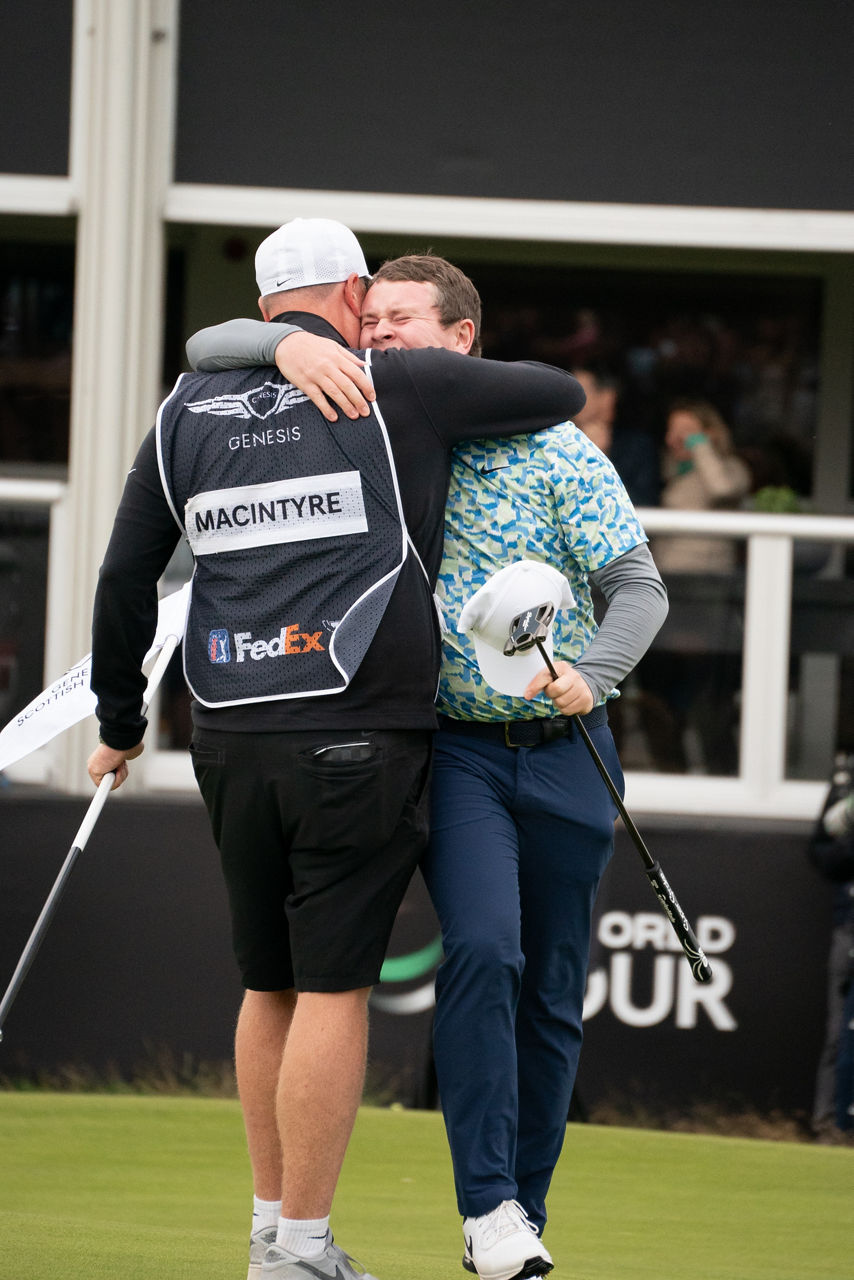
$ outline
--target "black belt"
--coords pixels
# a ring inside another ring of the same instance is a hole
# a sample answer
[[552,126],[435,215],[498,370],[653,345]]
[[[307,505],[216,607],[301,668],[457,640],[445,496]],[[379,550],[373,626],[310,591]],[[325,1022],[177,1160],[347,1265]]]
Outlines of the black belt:
[[[574,731],[574,717],[558,716],[528,720],[498,721],[462,721],[440,714],[438,718],[440,731],[449,732],[493,741],[512,748],[532,747],[552,742],[571,735]],[[586,729],[591,730],[608,723],[607,707],[603,703],[584,716],[578,717],[583,722]]]

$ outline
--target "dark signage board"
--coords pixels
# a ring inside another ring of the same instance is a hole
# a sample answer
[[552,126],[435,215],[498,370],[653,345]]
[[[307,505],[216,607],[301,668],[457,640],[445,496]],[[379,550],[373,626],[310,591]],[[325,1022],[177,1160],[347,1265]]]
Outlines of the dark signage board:
[[[702,1106],[807,1112],[823,1026],[824,968],[830,928],[829,892],[805,859],[807,831],[793,824],[722,823],[710,828],[693,821],[637,820],[646,842],[661,864],[708,952],[716,977],[708,988],[696,984],[646,879],[636,851],[622,830],[599,896],[578,1094],[585,1111],[612,1103],[657,1115],[683,1114]],[[216,854],[200,800],[164,801],[116,797],[108,803],[75,870],[52,926],[2,1030],[0,1076],[59,1071],[71,1063],[101,1075],[115,1069],[128,1075],[155,1061],[221,1062],[231,1057],[234,1022],[241,995],[230,951],[228,913]],[[440,954],[436,921],[422,882],[417,877],[398,917],[382,982],[373,995],[369,1088],[374,1099],[427,1107],[436,1103],[431,1057],[432,981]],[[82,800],[46,797],[35,789],[8,788],[0,793],[0,990],[4,990],[86,808]]]
[[0,173],[46,176],[64,176],[68,174],[69,153],[72,30],[73,0],[43,0],[35,7],[26,0],[5,0],[2,10],[3,30],[0,42],[0,82],[3,88],[4,109],[0,114]]
[[615,1103],[623,1110],[648,1108],[661,1115],[706,1107],[739,1110],[808,1112],[824,1023],[825,963],[831,928],[829,890],[805,860],[808,833],[786,824],[721,823],[716,827],[696,827],[688,818],[662,827],[637,819],[649,847],[660,861],[709,958],[714,974],[711,985],[697,984],[646,881],[638,855],[623,832],[598,899],[596,940],[592,951],[578,1092],[582,1104]]
[[[577,1083],[577,1106],[581,1115],[599,1111],[664,1119],[702,1110],[808,1113],[824,1025],[825,965],[831,927],[829,890],[805,860],[808,831],[796,824],[727,821],[713,826],[690,820],[644,818],[635,819],[652,854],[659,859],[712,964],[713,982],[698,985],[647,880],[638,853],[622,828],[617,829],[616,851],[599,891],[585,1011],[585,1037]],[[431,1095],[431,1068],[412,1065],[413,1047],[429,1043],[429,1014],[419,1009],[416,994],[426,980],[423,972],[394,987],[384,983],[374,1002],[394,988],[400,1002],[398,1016],[375,1017],[372,1038],[375,1060],[384,1058],[387,1081],[405,1085],[414,1101]],[[423,886],[416,882],[408,904],[420,906],[405,930],[402,911],[391,948],[401,954],[422,949],[434,919]],[[408,991],[414,1004],[406,1016],[403,997]]]
[[808,10],[791,0],[748,4],[735,0],[703,5],[667,0],[550,3],[526,7],[504,0],[469,5],[437,0],[428,9],[379,2],[354,10],[342,0],[296,6],[260,0],[236,13],[229,0],[182,0],[179,57],[176,181],[246,186],[551,200],[848,211],[854,208],[853,132],[849,73],[854,49],[851,9],[839,0],[815,0]]

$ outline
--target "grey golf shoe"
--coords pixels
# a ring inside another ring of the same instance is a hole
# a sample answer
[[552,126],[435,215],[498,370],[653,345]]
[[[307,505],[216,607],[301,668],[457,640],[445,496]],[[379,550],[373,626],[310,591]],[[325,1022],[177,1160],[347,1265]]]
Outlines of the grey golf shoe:
[[277,1228],[273,1227],[262,1228],[252,1233],[250,1237],[249,1266],[247,1280],[261,1280],[261,1267],[268,1248],[276,1242]]
[[300,1258],[274,1243],[268,1247],[259,1274],[259,1280],[377,1280],[354,1259],[330,1240],[328,1246],[320,1256],[310,1259]]

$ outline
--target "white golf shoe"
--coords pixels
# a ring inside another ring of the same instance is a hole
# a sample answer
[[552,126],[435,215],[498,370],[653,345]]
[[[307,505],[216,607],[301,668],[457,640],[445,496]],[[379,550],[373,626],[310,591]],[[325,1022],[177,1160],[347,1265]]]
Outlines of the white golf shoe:
[[480,1280],[541,1280],[554,1266],[552,1258],[539,1239],[537,1228],[528,1219],[519,1202],[507,1200],[490,1213],[477,1217],[464,1219],[463,1231],[466,1248],[462,1266],[477,1274]]

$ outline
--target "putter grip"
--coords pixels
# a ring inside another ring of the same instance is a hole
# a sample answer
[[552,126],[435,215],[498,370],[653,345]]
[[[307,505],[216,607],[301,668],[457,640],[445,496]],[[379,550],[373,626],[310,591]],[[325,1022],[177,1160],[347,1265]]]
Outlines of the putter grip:
[[711,982],[713,975],[712,969],[657,859],[652,866],[645,869],[651,885],[672,925],[691,967],[695,980],[701,983]]

